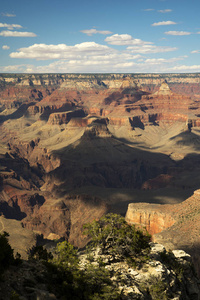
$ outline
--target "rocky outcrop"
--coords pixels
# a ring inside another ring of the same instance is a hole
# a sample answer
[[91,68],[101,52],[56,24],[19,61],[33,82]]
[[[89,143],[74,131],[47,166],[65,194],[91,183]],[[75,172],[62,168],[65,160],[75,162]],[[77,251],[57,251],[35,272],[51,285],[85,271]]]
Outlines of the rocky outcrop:
[[99,218],[108,211],[107,205],[100,199],[96,197],[92,197],[88,195],[68,195],[62,198],[63,200],[52,198],[49,193],[46,197],[46,202],[42,205],[39,206],[35,205],[32,210],[32,213],[27,214],[27,216],[22,221],[23,227],[33,231],[38,234],[43,236],[46,240],[55,240],[64,239],[68,240],[74,245],[78,247],[83,247],[88,242],[88,238],[83,235],[83,225],[86,223]]
[[[150,260],[145,263],[141,268],[135,268],[129,265],[125,261],[121,261],[116,257],[114,258],[110,255],[103,255],[98,252],[98,248],[93,254],[93,264],[98,266],[98,258],[103,262],[106,270],[110,272],[112,283],[121,291],[121,299],[127,300],[136,299],[140,300],[151,299],[164,299],[164,297],[169,297],[169,299],[200,299],[200,286],[199,281],[192,267],[192,261],[190,256],[182,250],[175,250],[168,253],[162,244],[151,243]],[[87,256],[83,254],[80,257],[80,265],[83,269],[88,262]]]
[[163,82],[160,87],[158,91],[152,94],[142,96],[142,101],[140,102],[145,104],[148,109],[149,104],[153,109],[161,111],[164,110],[166,113],[166,108],[168,111],[171,110],[176,111],[177,109],[180,114],[180,111],[185,111],[187,114],[188,108],[189,106],[192,102],[191,98],[187,96],[179,94],[176,94],[171,91],[167,82]]
[[200,262],[198,253],[199,249],[199,242],[200,244],[199,235],[196,234],[200,230],[199,213],[199,207],[200,191],[196,190],[192,196],[185,201],[179,204],[175,205],[163,205],[142,203],[130,204],[129,205],[126,215],[127,222],[137,224],[141,226],[145,226],[150,233],[153,234],[153,240],[161,243],[165,245],[167,249],[172,249],[181,248],[189,252],[192,256],[195,263],[195,267],[199,275],[200,272]]
[[36,105],[32,105],[29,107],[28,108],[26,114],[25,112],[25,116],[29,117],[30,116],[34,116],[38,114],[41,119],[45,119],[48,120],[48,118],[51,113],[60,112],[64,112],[70,110],[72,110],[74,106],[74,104],[70,102],[66,102],[68,103],[61,103],[51,104],[47,103],[45,104],[41,103]]
[[59,239],[63,238],[68,239],[70,230],[70,214],[69,207],[62,201],[58,201],[51,204],[52,201],[49,201],[40,207],[35,207],[33,213],[29,213],[27,217],[21,221],[24,227],[37,233],[38,234],[43,235],[44,238],[50,240]]
[[70,111],[59,113],[51,113],[48,120],[48,124],[51,125],[57,125],[66,124],[73,118],[84,118],[85,116],[85,112],[81,109],[79,110]]
[[[93,267],[99,267],[99,261],[103,264],[106,271],[110,276],[113,286],[113,290],[118,291],[120,299],[126,300],[165,299],[175,299],[179,300],[183,299],[188,300],[193,299],[198,300],[200,297],[200,286],[199,281],[193,269],[190,255],[181,250],[175,250],[169,254],[162,245],[152,243],[151,246],[150,260],[145,263],[142,268],[136,268],[129,265],[125,262],[108,255],[100,255],[97,250],[93,251],[89,261],[87,254],[81,252],[77,253],[80,260],[79,268],[83,270],[89,265]],[[62,291],[58,291],[59,283],[54,282],[54,290],[50,289],[47,273],[49,272],[45,264],[37,260],[31,260],[27,261],[23,260],[19,266],[12,266],[4,273],[4,281],[0,281],[0,291],[3,299],[8,300],[12,297],[18,297],[21,299],[38,299],[51,300],[58,299],[60,293],[62,296]],[[93,257],[93,261],[91,265],[91,257]],[[103,272],[100,276],[105,276]],[[78,282],[82,282],[80,277]]]
[[131,203],[130,205],[129,203],[128,209],[126,215],[126,221],[131,224],[138,224],[145,227],[149,233],[153,235],[162,231],[170,227],[175,223],[175,219],[172,214],[168,213],[165,207],[165,210],[162,210],[162,205],[152,204],[143,203],[139,203],[135,204]]

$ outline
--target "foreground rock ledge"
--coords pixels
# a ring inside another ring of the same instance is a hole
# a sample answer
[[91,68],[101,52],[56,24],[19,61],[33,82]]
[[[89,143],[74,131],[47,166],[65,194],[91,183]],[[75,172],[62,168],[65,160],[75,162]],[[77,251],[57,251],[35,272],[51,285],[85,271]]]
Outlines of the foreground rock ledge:
[[[163,245],[155,243],[151,243],[150,260],[140,268],[132,267],[125,262],[113,257],[109,255],[101,255],[99,249],[93,250],[93,265],[98,267],[99,258],[104,263],[105,267],[110,273],[111,279],[115,287],[121,291],[120,299],[127,300],[138,299],[136,300],[157,299],[196,300],[200,299],[200,283],[192,267],[191,256],[182,250],[174,250],[169,255]],[[24,261],[20,266],[10,268],[6,273],[4,277],[4,282],[0,282],[0,294],[4,300],[10,300],[10,297],[16,289],[20,300],[33,299],[43,300],[54,299],[60,299],[57,295],[49,291],[48,287],[48,283],[44,275],[46,271],[44,265],[39,261]],[[91,263],[86,253],[80,251],[79,255],[80,263],[80,268],[84,269],[87,264]],[[161,289],[158,298],[152,297],[153,293],[157,293],[157,289]],[[173,262],[176,262],[181,272],[174,268]],[[167,295],[168,298],[162,298]],[[167,256],[167,260],[163,259]]]

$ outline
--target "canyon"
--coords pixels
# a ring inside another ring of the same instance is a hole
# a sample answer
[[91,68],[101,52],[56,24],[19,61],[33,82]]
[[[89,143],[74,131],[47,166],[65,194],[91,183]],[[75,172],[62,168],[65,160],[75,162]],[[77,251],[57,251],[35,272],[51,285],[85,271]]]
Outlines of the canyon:
[[199,231],[200,227],[199,219],[200,145],[200,74],[0,74],[0,231],[9,231],[11,245],[26,258],[28,248],[40,241],[50,243],[55,240],[67,239],[77,247],[84,247],[88,241],[82,233],[84,224],[99,218],[107,212],[119,213],[125,215],[128,222],[147,227],[156,242],[163,244],[169,249],[184,249],[198,260]]

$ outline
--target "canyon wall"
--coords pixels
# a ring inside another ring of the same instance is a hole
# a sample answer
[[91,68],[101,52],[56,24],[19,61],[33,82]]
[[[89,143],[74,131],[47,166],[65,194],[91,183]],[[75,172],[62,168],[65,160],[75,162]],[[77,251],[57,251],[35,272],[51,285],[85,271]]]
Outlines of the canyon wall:
[[[200,172],[200,134],[199,130],[200,122],[200,74],[0,74],[0,212],[7,219],[15,219],[21,222],[26,230],[31,230],[47,239],[68,239],[81,248],[86,242],[82,234],[82,225],[99,217],[109,211],[124,213],[131,202],[139,202],[136,206],[132,205],[127,212],[127,221],[143,224],[154,236],[175,226],[177,219],[170,206],[162,210],[162,204],[182,202],[199,188]],[[140,202],[152,202],[156,205],[145,205]]]

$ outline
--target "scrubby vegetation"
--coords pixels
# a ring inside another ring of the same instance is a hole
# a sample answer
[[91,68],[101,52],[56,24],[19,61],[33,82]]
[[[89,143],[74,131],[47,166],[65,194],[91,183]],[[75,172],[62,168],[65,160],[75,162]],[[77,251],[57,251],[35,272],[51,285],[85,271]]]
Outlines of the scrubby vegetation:
[[147,231],[138,229],[133,225],[129,225],[122,216],[115,214],[107,214],[98,221],[94,221],[90,224],[86,224],[84,227],[85,229],[85,233],[91,237],[91,242],[90,247],[100,247],[102,254],[108,254],[114,257],[118,257],[120,260],[125,259],[130,263],[138,264],[137,263],[142,262],[148,258],[149,249],[150,249],[149,243],[151,238]]
[[[59,243],[53,251],[53,255],[41,246],[34,247],[29,253],[29,262],[23,262],[21,271],[17,274],[23,275],[25,269],[28,275],[22,278],[20,276],[21,288],[18,282],[10,284],[9,299],[23,299],[20,297],[26,293],[27,299],[35,299],[40,291],[38,287],[45,289],[41,292],[46,295],[44,299],[52,299],[89,300],[122,300],[133,299],[162,300],[174,299],[174,295],[178,295],[186,293],[184,286],[185,282],[185,276],[183,268],[172,252],[166,252],[166,250],[150,253],[150,235],[146,232],[126,223],[124,218],[115,214],[108,214],[100,219],[84,226],[85,230],[85,234],[89,235],[91,240],[87,248],[81,250],[75,249],[73,245],[66,241]],[[5,233],[0,236],[0,266],[3,271],[16,260],[13,256],[13,251],[8,242],[8,235]],[[160,266],[162,269],[158,275],[156,275],[156,266]],[[49,298],[51,294],[55,298]]]
[[[76,254],[70,244],[65,242],[64,247],[67,251],[67,256],[69,257],[69,261],[63,260],[63,249],[59,252],[57,252],[58,256],[51,261],[46,264],[48,272],[47,273],[49,285],[50,290],[63,299],[79,300],[80,299],[86,300],[107,299],[120,299],[120,294],[118,290],[113,284],[110,278],[110,272],[103,267],[93,265],[89,263],[83,268],[79,267]],[[58,246],[63,248],[62,243]]]
[[[133,262],[139,264],[146,258],[149,251],[150,234],[137,229],[133,226],[127,224],[124,218],[115,214],[108,214],[100,219],[84,226],[85,232],[91,239],[89,246],[84,252],[86,263],[81,265],[80,258],[80,254],[71,244],[66,241],[57,244],[53,258],[49,258],[45,249],[38,247],[34,248],[31,252],[31,257],[35,259],[43,259],[48,270],[46,276],[51,291],[63,299],[77,300],[80,299],[87,300],[108,299],[121,299],[120,292],[117,285],[111,279],[113,272],[106,269],[103,261],[100,255],[109,255],[113,261],[127,261],[132,265]],[[97,248],[100,253],[98,259],[94,260],[94,253]]]
[[118,260],[125,260],[131,263],[142,262],[149,251],[150,234],[137,229],[133,226],[128,225],[123,217],[113,214],[108,214],[100,219],[84,226],[85,232],[92,239],[87,250],[87,264],[80,266],[77,250],[70,244],[66,241],[58,244],[55,253],[54,258],[47,263],[48,273],[48,279],[50,283],[50,286],[55,293],[60,295],[64,299],[72,299],[121,299],[120,292],[115,284],[111,280],[112,273],[105,268],[103,262],[100,258],[94,262],[93,255],[93,250],[98,247],[104,255],[109,255]]

